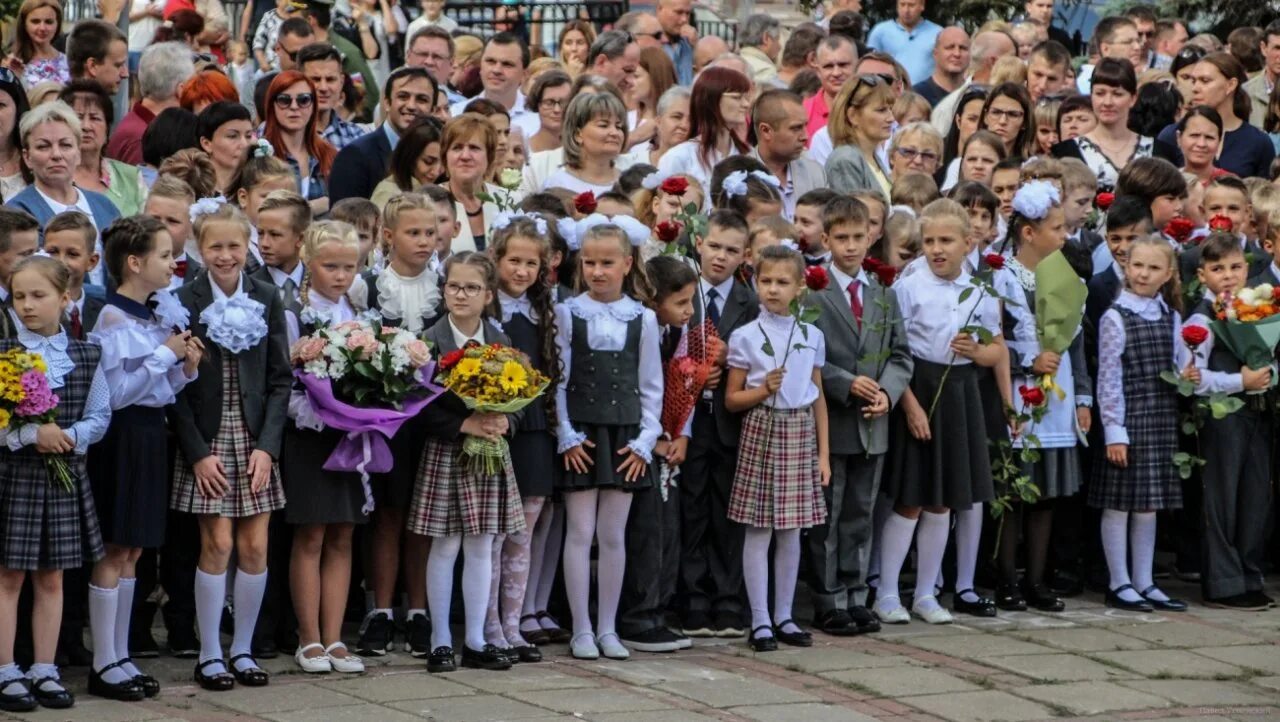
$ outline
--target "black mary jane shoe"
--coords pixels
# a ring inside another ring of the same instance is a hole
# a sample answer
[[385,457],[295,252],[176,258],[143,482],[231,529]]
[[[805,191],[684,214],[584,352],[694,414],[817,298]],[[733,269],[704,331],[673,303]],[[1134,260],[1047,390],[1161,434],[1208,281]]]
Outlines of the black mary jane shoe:
[[[239,684],[249,687],[263,687],[269,685],[270,675],[258,665],[256,659],[250,654],[240,654],[230,658],[229,662],[230,670]],[[236,661],[246,659],[254,665],[242,671],[236,667]]]
[[[66,709],[72,707],[75,701],[74,694],[62,687],[60,681],[54,677],[42,677],[32,681],[30,687],[32,695],[40,706],[50,709]],[[47,683],[51,683],[57,688],[53,690],[46,690],[42,687]]]
[[[151,698],[157,696],[161,688],[159,681],[150,675],[140,673],[132,678],[133,682],[143,689],[146,698]],[[118,664],[134,664],[130,658],[124,658],[119,660]]]
[[[812,646],[812,636],[809,632],[799,628],[799,625],[794,622],[794,620],[789,619],[776,624],[773,630],[776,639],[786,645],[798,647],[808,647]],[[793,632],[786,632],[783,628],[790,624],[796,626],[799,631]]]
[[760,630],[771,631],[770,627],[766,625],[762,625],[753,629],[748,639],[749,647],[756,652],[765,652],[776,651],[778,648],[776,638],[772,636],[762,637],[756,635]]
[[20,691],[16,693],[8,693],[0,692],[0,711],[9,712],[25,712],[34,710],[40,705],[31,691],[28,681],[24,679],[16,679],[5,682],[0,682],[0,689],[6,688],[16,683]]
[[1126,611],[1145,612],[1149,613],[1155,610],[1152,603],[1144,598],[1134,601],[1126,601],[1119,596],[1119,593],[1125,590],[1135,591],[1131,584],[1126,584],[1113,590],[1108,590],[1105,596],[1105,606]]
[[135,677],[118,683],[109,683],[102,678],[102,674],[113,668],[121,667],[125,660],[121,660],[106,666],[99,671],[90,670],[88,689],[89,694],[96,696],[118,701],[140,701],[146,696],[145,690]]
[[815,626],[825,633],[834,636],[852,636],[858,634],[858,627],[848,611],[841,609],[831,609],[818,616],[815,620]]
[[[210,691],[228,691],[234,688],[236,679],[230,672],[225,671],[225,663],[219,658],[213,658],[196,664],[194,676],[195,681],[203,688]],[[223,664],[224,672],[209,675],[204,674],[204,668],[214,664]]]
[[1023,591],[1028,606],[1042,612],[1048,612],[1055,613],[1064,611],[1065,607],[1063,600],[1056,595],[1043,583],[1027,584]]
[[881,631],[881,624],[879,620],[868,607],[860,605],[852,605],[847,611],[853,621],[857,634],[862,634],[875,633]]
[[500,671],[510,669],[512,663],[504,651],[491,644],[487,644],[480,650],[472,650],[464,644],[461,661],[462,667]]
[[1154,584],[1139,593],[1155,610],[1177,612],[1187,612],[1188,606],[1184,600],[1169,597],[1166,593],[1167,600],[1162,600],[1154,599],[1150,596],[1153,592],[1160,591],[1157,585]]
[[1025,611],[1027,608],[1027,603],[1021,591],[1016,583],[1012,584],[1002,583],[997,588],[994,602],[996,607],[1001,610],[1010,611]]
[[531,644],[513,648],[516,654],[518,661],[522,663],[534,663],[543,661],[543,655],[537,646]]
[[[522,627],[520,630],[521,637],[531,645],[539,646],[547,644],[550,642],[549,634],[540,627],[532,631],[525,631]],[[538,618],[536,614],[528,614],[521,617],[521,624],[529,620],[537,622]]]
[[[977,594],[975,590],[970,588],[955,592],[952,601],[952,611],[976,617],[992,618],[997,616],[997,606],[995,601]],[[964,600],[964,594],[972,594],[978,598],[974,601]]]
[[427,668],[429,673],[435,673],[452,672],[456,670],[456,663],[454,651],[451,647],[444,646],[433,649],[428,657],[428,663]]

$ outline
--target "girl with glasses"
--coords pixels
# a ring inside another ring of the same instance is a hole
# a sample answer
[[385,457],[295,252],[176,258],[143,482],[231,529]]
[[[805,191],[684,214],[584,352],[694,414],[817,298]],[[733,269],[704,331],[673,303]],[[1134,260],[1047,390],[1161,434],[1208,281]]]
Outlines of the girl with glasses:
[[285,71],[276,76],[267,91],[264,137],[269,141],[277,156],[291,165],[298,180],[301,195],[311,203],[313,213],[322,214],[329,210],[327,183],[336,152],[333,146],[320,136],[316,124],[315,89],[313,84],[299,71]]

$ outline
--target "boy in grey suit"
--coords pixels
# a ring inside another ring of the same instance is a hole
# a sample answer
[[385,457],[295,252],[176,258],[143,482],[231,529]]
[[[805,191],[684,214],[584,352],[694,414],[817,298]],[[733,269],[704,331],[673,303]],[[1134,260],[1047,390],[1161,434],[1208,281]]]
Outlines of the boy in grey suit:
[[821,371],[828,410],[832,479],[825,491],[829,522],[809,530],[807,548],[817,627],[832,635],[850,635],[878,631],[879,623],[866,607],[866,579],[873,532],[873,512],[888,444],[888,414],[910,382],[913,366],[896,296],[873,275],[861,269],[869,244],[869,209],[858,199],[842,196],[829,201],[823,209],[824,241],[831,253],[830,282],[825,289],[810,294],[808,302],[822,311],[816,323],[827,340],[827,361]]

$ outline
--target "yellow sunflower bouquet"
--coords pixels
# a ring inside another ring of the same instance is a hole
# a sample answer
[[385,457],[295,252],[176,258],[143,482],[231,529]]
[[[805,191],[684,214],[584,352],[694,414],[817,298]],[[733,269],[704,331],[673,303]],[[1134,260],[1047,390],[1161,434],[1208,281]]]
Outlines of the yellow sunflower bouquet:
[[[441,370],[436,381],[458,396],[469,408],[479,412],[508,414],[518,412],[541,396],[549,383],[549,379],[531,365],[528,356],[516,349],[498,344],[472,345],[445,355],[438,364]],[[463,445],[463,454],[471,470],[484,475],[491,475],[502,469],[508,445],[504,437],[493,441],[468,435]]]

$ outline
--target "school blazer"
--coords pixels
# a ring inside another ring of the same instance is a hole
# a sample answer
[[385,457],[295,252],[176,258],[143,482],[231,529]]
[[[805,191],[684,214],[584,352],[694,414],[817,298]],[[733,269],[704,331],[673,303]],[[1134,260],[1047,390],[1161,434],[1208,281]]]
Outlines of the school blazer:
[[[460,434],[461,423],[472,413],[455,393],[447,392],[427,406],[423,413],[428,413],[428,419],[424,425],[430,435],[447,440],[456,439]],[[434,356],[438,359],[458,349],[446,314],[424,332],[424,338],[430,345]],[[507,346],[511,345],[510,338],[488,320],[484,320],[481,325],[485,344],[497,343]],[[514,435],[523,412],[519,412],[508,415],[509,425],[508,436]]]
[[1247,284],[1251,287],[1265,283],[1273,285],[1280,285],[1280,278],[1272,268],[1270,263],[1259,272],[1255,274],[1251,273]]
[[[732,332],[756,319],[759,314],[759,303],[757,295],[736,279],[728,296],[722,305],[717,331],[720,337],[727,345]],[[741,415],[729,412],[725,405],[725,391],[727,384],[727,371],[717,388],[713,390],[713,413],[720,442],[727,448],[737,448],[740,434]],[[689,326],[693,334],[701,326],[704,316],[703,302],[700,293],[694,293],[694,315]]]
[[863,419],[862,411],[865,401],[851,395],[851,385],[855,376],[866,376],[876,380],[889,396],[891,407],[896,405],[910,382],[914,365],[907,342],[903,319],[895,293],[871,277],[863,288],[863,321],[860,329],[853,315],[847,290],[831,285],[821,291],[809,294],[808,303],[820,311],[816,324],[825,336],[826,358],[821,373],[828,412],[830,452],[834,454],[884,454],[888,449],[889,414],[873,420]]
[[[852,145],[841,145],[833,150],[825,165],[827,185],[836,192],[847,194],[862,190],[873,191],[885,196],[883,188],[874,176],[871,168],[860,149]],[[887,179],[892,173],[882,165],[880,169]],[[880,163],[878,156],[874,162]]]
[[[106,304],[105,289],[92,284],[84,284],[83,289],[84,297],[83,308],[81,312],[81,326],[85,335],[94,329],[101,312]],[[86,340],[84,337],[76,340]]]
[[[289,361],[284,309],[274,286],[263,284],[245,276],[243,280],[244,290],[250,297],[264,305],[269,329],[267,335],[255,346],[238,355],[239,383],[244,420],[259,449],[278,459],[283,434],[287,421],[287,410],[293,377]],[[199,376],[178,394],[176,402],[167,409],[170,423],[185,457],[192,464],[210,455],[209,442],[216,436],[222,421],[222,349],[207,338],[207,328],[200,320],[200,313],[214,301],[211,281],[207,273],[177,291],[177,297],[191,313],[190,331],[204,342],[205,351],[199,367]]]

